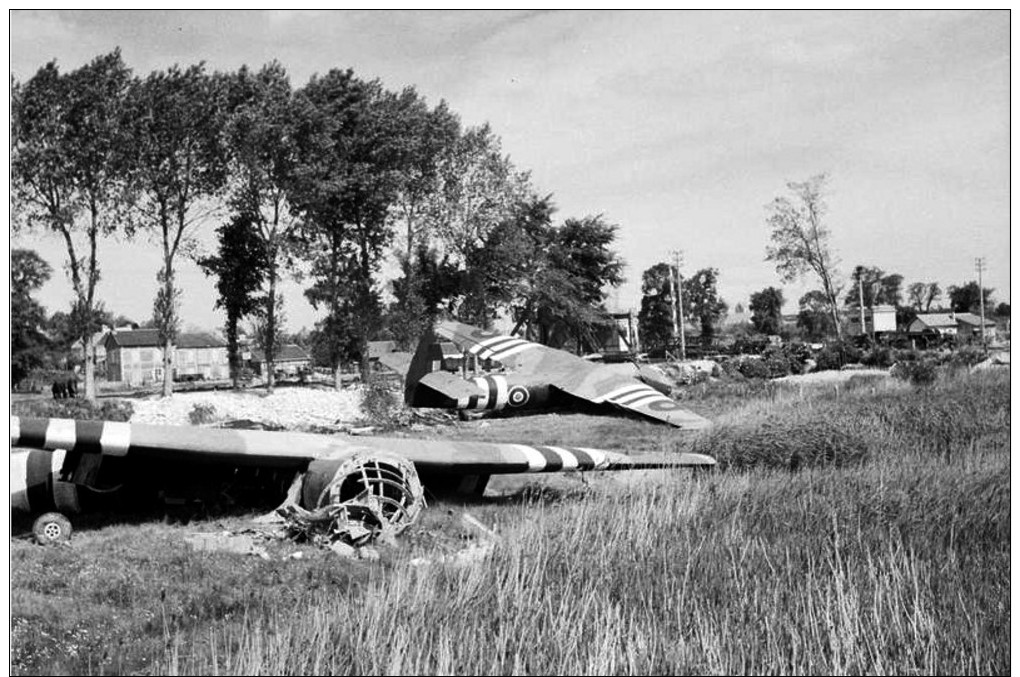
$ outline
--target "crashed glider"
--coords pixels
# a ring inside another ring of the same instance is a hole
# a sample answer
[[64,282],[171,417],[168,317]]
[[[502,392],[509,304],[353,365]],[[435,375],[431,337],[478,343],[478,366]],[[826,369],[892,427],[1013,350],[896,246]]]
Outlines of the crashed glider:
[[[447,320],[437,324],[433,333],[427,332],[419,344],[407,374],[405,385],[405,401],[409,406],[487,411],[539,409],[582,400],[590,403],[611,405],[683,429],[695,430],[710,426],[710,421],[682,407],[668,395],[670,387],[651,369],[638,367],[630,376],[566,352],[523,339]],[[465,357],[516,365],[511,372],[465,378],[449,368],[437,336],[453,343]]]
[[[226,483],[237,484],[245,469],[260,471],[263,477],[276,471],[300,479],[299,505],[311,511],[332,507],[340,512],[353,501],[375,504],[379,523],[372,526],[399,531],[412,523],[424,506],[422,487],[482,494],[490,475],[497,474],[713,466],[716,462],[708,456],[687,453],[645,458],[591,448],[313,434],[39,418],[11,417],[11,508],[29,512],[79,512],[104,497],[140,486],[161,492],[169,483],[191,487],[205,483],[216,489]],[[58,522],[43,527],[60,529]]]

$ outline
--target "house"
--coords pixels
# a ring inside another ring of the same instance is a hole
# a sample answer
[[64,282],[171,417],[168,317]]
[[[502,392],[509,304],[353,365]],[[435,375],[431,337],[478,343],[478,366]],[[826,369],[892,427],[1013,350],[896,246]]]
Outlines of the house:
[[[108,334],[104,342],[107,358],[107,380],[123,382],[133,386],[138,386],[161,382],[163,378],[163,347],[156,329],[116,330]],[[226,344],[221,340],[207,333],[184,333],[179,335],[171,357],[176,380],[186,376],[208,379],[224,379],[229,377]]]
[[861,314],[857,307],[845,311],[847,319],[847,332],[850,337],[877,334],[897,332],[896,309],[894,305],[877,305],[872,308],[864,308],[864,330],[861,329]]
[[[274,362],[274,370],[277,375],[284,375],[293,376],[310,369],[311,365],[311,355],[303,348],[295,344],[285,344],[278,349]],[[251,366],[259,374],[265,374],[265,352],[254,347],[251,351]]]
[[[981,337],[982,318],[972,313],[950,313],[931,313],[919,314],[916,318],[908,327],[908,333],[912,336],[918,337],[947,338],[958,338],[962,340],[970,340]],[[996,324],[993,320],[983,319],[986,339],[991,340],[995,338]]]

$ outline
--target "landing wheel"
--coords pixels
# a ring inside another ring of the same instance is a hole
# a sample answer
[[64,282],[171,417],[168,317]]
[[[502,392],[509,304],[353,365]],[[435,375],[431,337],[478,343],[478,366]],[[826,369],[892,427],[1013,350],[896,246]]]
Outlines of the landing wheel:
[[72,531],[71,523],[63,514],[56,512],[49,512],[36,519],[33,525],[33,533],[37,542],[42,545],[46,545],[65,542],[69,542]]

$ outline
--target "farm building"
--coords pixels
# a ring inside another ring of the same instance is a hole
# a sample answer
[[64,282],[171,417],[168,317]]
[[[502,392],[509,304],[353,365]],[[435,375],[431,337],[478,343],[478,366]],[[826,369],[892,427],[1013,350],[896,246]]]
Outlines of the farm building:
[[[981,328],[982,320],[978,315],[971,313],[933,313],[919,314],[913,322],[908,326],[908,333],[912,336],[927,336],[943,338],[956,337],[963,339],[970,339],[981,336]],[[995,337],[996,323],[992,320],[984,319],[986,338],[990,340]]]
[[[278,349],[274,362],[275,372],[279,375],[294,375],[311,368],[311,355],[303,348],[295,344],[285,344]],[[265,355],[263,351],[258,349],[251,349],[251,364],[256,373],[265,374]]]
[[[107,378],[112,381],[119,381],[135,386],[161,382],[163,378],[163,349],[156,329],[138,329],[134,330],[118,330],[108,334],[104,342],[107,358]],[[172,356],[175,379],[187,376],[200,377],[204,379],[222,379],[230,376],[225,343],[212,335],[204,333],[184,333],[179,336]]]
[[896,314],[896,306],[888,305],[878,305],[871,308],[864,308],[864,329],[862,333],[860,311],[856,309],[846,311],[848,326],[848,336],[855,336],[888,333],[897,331]]

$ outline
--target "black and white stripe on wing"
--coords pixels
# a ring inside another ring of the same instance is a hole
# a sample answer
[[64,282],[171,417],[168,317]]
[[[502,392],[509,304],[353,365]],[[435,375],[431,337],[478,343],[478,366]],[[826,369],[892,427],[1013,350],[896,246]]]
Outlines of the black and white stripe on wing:
[[523,339],[507,336],[498,336],[481,340],[469,349],[471,353],[477,355],[483,359],[493,359],[500,361],[512,355],[537,346],[537,344]]
[[673,402],[673,400],[651,387],[644,384],[636,383],[617,388],[593,400],[597,403],[610,402],[622,406],[632,408],[642,407],[655,402]]

